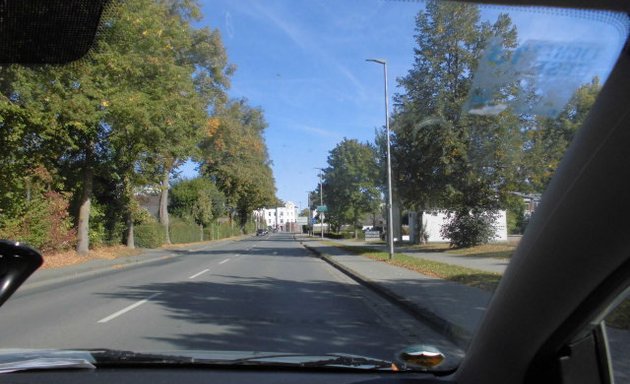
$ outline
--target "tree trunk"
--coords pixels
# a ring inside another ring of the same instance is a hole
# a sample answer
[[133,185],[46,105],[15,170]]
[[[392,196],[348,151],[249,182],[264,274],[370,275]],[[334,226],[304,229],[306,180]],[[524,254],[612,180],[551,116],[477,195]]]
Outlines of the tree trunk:
[[127,199],[126,215],[127,233],[126,246],[131,249],[135,249],[134,228],[134,215],[132,207],[133,207],[133,201],[134,197],[133,193],[133,189],[130,178],[127,174],[123,179],[124,185],[124,190],[126,201]]
[[93,186],[93,171],[91,161],[91,144],[90,147],[86,152],[86,157],[83,172],[83,185],[80,203],[77,231],[77,238],[78,238],[76,250],[79,255],[87,255],[89,251],[89,222],[91,203],[91,198]]
[[165,234],[165,240],[167,244],[171,244],[169,229],[168,199],[170,167],[165,166],[163,177],[161,184],[161,192],[160,199],[159,216],[160,222],[164,228]]
[[132,214],[130,212],[127,222],[128,229],[127,230],[127,239],[126,243],[127,247],[131,249],[135,249],[134,230],[134,226]]

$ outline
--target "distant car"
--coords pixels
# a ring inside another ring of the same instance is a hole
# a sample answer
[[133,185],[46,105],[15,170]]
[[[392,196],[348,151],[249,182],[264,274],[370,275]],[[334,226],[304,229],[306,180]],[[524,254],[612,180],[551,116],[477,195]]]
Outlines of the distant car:
[[256,232],[256,236],[264,236],[268,234],[268,231],[265,229],[258,229]]

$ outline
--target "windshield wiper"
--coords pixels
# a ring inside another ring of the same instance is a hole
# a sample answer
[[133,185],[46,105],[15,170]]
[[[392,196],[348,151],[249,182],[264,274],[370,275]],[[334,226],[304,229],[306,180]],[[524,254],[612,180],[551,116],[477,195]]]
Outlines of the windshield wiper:
[[95,369],[94,360],[90,353],[82,351],[16,351],[0,354],[0,374],[22,371],[64,369]]
[[310,355],[302,354],[263,354],[239,358],[205,358],[193,353],[194,357],[184,354],[180,355],[152,353],[142,353],[114,350],[95,350],[90,352],[96,362],[97,367],[128,365],[186,365],[226,367],[251,367],[320,368],[362,370],[392,370],[392,363],[388,361],[352,355],[342,354]]
[[[273,363],[275,359],[302,357],[300,358],[314,358],[317,360],[306,360],[299,363],[288,363],[306,368],[320,368],[324,367],[339,368],[372,369],[383,370],[381,369],[391,370],[392,366],[392,362],[359,356],[342,354],[327,354],[322,356],[302,355],[272,355],[242,359],[235,361],[237,363],[253,363],[253,362],[265,364]],[[286,362],[279,361],[280,365],[281,364]]]

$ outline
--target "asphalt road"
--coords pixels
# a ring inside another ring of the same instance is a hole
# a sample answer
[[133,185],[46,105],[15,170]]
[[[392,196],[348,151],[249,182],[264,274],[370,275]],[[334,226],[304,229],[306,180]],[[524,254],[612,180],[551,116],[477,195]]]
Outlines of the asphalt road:
[[391,359],[395,352],[411,344],[421,343],[450,348],[443,338],[373,292],[358,284],[307,251],[288,234],[273,234],[259,238],[254,237],[189,251],[181,251],[182,257],[172,258],[79,281],[74,280],[41,289],[19,292],[0,309],[0,348],[108,348],[141,351],[162,350],[229,350],[310,353],[314,354],[340,352]]

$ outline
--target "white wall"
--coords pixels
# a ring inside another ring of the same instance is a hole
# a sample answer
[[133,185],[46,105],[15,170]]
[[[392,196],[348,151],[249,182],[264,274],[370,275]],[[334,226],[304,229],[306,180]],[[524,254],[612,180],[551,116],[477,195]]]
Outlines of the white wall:
[[[422,218],[423,227],[428,235],[428,242],[449,242],[449,239],[441,236],[440,231],[442,226],[445,222],[446,216],[446,212],[441,211],[430,213],[424,212]],[[498,215],[495,222],[495,238],[490,241],[507,241],[507,222],[506,211],[498,211]]]

